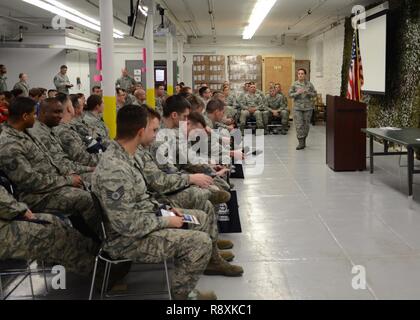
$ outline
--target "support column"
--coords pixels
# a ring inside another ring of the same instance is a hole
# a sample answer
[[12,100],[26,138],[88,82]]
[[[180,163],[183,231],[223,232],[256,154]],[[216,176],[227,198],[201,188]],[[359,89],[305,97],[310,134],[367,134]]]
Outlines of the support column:
[[177,40],[177,47],[178,57],[177,61],[178,69],[178,83],[181,82],[185,82],[184,77],[183,59],[184,45],[184,38],[182,37],[178,37]]
[[171,33],[169,32],[166,37],[167,60],[167,91],[168,95],[173,95],[174,91],[173,74],[173,38]]
[[153,30],[154,24],[155,4],[155,0],[147,0],[146,3],[148,10],[147,23],[145,33],[146,55],[146,101],[148,106],[155,109],[155,86],[154,63],[154,37]]
[[113,0],[99,0],[100,14],[101,32],[100,36],[102,56],[102,80],[103,98],[105,106],[103,116],[104,121],[109,129],[110,138],[114,138],[116,134],[116,103],[114,74],[113,55],[114,42],[113,37]]

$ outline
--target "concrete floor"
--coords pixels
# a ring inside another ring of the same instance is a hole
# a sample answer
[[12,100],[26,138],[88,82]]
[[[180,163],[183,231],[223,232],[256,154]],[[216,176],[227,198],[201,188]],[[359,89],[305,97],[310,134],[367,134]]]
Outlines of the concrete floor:
[[[235,263],[243,266],[245,273],[241,278],[228,278],[216,276],[202,276],[198,285],[199,289],[215,291],[220,299],[420,299],[420,175],[415,176],[414,200],[407,197],[406,158],[397,156],[375,158],[375,174],[370,175],[368,171],[335,173],[325,165],[325,127],[319,125],[311,128],[307,150],[295,151],[297,141],[293,129],[288,136],[265,136],[264,171],[262,175],[234,181],[238,193],[243,233],[222,235],[226,239],[231,239],[234,243]],[[35,287],[40,299],[87,299],[89,282],[68,275],[67,290],[53,290],[45,295],[41,278],[37,277]],[[163,272],[156,271],[151,274],[143,272],[131,274],[127,279],[130,290],[147,289],[153,286],[164,290]],[[362,266],[366,272],[366,289],[355,290],[352,286],[353,266]],[[27,284],[23,283],[11,298],[20,299],[28,292]]]

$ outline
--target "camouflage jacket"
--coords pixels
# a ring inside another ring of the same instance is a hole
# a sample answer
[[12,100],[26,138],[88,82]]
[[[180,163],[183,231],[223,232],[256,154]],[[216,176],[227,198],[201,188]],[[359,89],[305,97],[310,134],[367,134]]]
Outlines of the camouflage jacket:
[[89,129],[89,133],[90,132],[92,137],[96,139],[99,137],[101,140],[102,144],[106,147],[110,144],[109,131],[101,117],[99,115],[95,115],[93,112],[87,111],[82,115],[82,119]]
[[23,91],[22,96],[28,97],[29,95],[29,86],[26,82],[20,81],[14,85],[13,89],[19,89]]
[[147,236],[152,232],[166,228],[168,225],[167,219],[156,216],[160,205],[151,195],[147,190],[147,187],[141,171],[142,163],[139,163],[140,159],[130,156],[118,142],[112,141],[107,151],[103,154],[95,171],[92,177],[92,190],[96,195],[100,201],[106,215],[105,224],[108,231],[108,237],[106,245],[106,249],[112,256],[118,256],[118,249],[121,245],[126,246],[132,244],[136,239],[140,239]]
[[213,169],[208,165],[208,159],[203,159],[197,156],[196,152],[191,149],[186,136],[181,139],[180,134],[180,128],[174,128],[172,129],[166,129],[166,132],[171,135],[169,140],[168,151],[171,151],[169,158],[172,162],[179,170],[183,170],[190,173],[200,173],[209,174],[213,173]]
[[288,102],[286,97],[281,93],[280,93],[273,97],[270,94],[266,95],[266,103],[268,110],[272,111],[275,110],[287,110],[288,106]]
[[225,100],[227,106],[236,107],[237,105],[237,100],[235,95],[231,93]]
[[124,77],[120,77],[119,80],[118,78],[115,84],[117,88],[121,88],[128,92],[129,89],[136,84],[136,82],[132,77],[128,76]]
[[143,163],[142,172],[145,180],[148,187],[149,191],[154,191],[160,194],[168,194],[177,192],[189,187],[189,174],[184,174],[172,173],[170,174],[166,173],[159,168],[149,150],[139,146],[135,157],[140,159],[139,163]]
[[23,203],[18,202],[4,187],[0,185],[0,229],[10,223],[14,219],[25,214],[28,209],[27,205]]
[[17,194],[19,200],[34,206],[44,198],[48,196],[50,192],[54,191],[65,186],[72,186],[72,176],[63,176],[60,172],[60,165],[55,163],[49,154],[44,145],[35,138],[31,137],[27,132],[21,132],[6,124],[0,136],[0,168],[15,185]]
[[56,88],[59,93],[69,94],[69,88],[67,88],[67,85],[70,85],[70,82],[68,77],[67,74],[63,75],[60,73],[59,73],[54,77],[53,81]]
[[72,161],[69,157],[64,151],[60,143],[58,136],[54,133],[53,129],[49,127],[43,123],[37,120],[32,128],[28,130],[29,134],[33,137],[41,141],[52,158],[55,163],[60,164],[61,172],[64,175],[75,173],[80,174],[91,172],[91,168],[83,165],[79,163]]
[[86,137],[91,136],[93,136],[94,133],[90,131],[89,127],[85,121],[84,121],[82,116],[78,117],[76,117],[72,119],[71,123],[72,125],[75,129],[82,141],[86,141]]
[[248,94],[250,93],[244,95],[243,101],[242,110],[247,110],[251,107],[256,107],[258,111],[259,110],[262,111],[266,110],[265,103],[263,96],[257,93],[255,94]]
[[[294,99],[294,110],[301,111],[306,111],[314,109],[314,103],[313,98],[317,96],[317,92],[311,82],[307,81],[303,82],[296,81],[291,87],[289,91],[289,97]],[[296,92],[300,89],[306,90],[301,94]]]
[[95,167],[99,161],[100,154],[90,153],[86,150],[86,144],[81,138],[78,133],[74,124],[71,122],[69,123],[62,123],[58,126],[53,129],[53,131],[58,138],[63,150],[68,156],[72,161],[79,163],[83,165],[91,167]]
[[167,97],[165,96],[161,97],[157,97],[155,98],[156,110],[162,117],[163,114],[163,104]]

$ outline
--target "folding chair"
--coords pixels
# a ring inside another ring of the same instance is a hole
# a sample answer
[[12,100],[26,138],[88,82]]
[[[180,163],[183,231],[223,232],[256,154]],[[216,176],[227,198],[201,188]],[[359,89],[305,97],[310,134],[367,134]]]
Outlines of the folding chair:
[[[102,244],[96,256],[89,297],[89,300],[92,300],[94,287],[98,264],[99,260],[103,261],[105,264],[104,278],[103,279],[101,289],[101,300],[103,300],[105,292],[108,288],[109,280],[111,269],[113,265],[117,265],[123,263],[132,262],[132,259],[113,259],[105,252],[104,247],[107,239],[107,235],[104,222],[107,219],[101,204],[99,200],[93,192],[90,193],[92,197],[95,209],[101,221],[102,240]],[[167,261],[165,258],[163,262],[164,268],[168,295],[170,300],[172,300],[170,282],[168,269],[167,265]],[[152,295],[162,293],[164,292],[160,292],[158,293],[148,293]],[[108,295],[106,297],[114,297]]]
[[[41,271],[37,267],[36,271],[31,269],[31,265],[34,261],[29,261],[14,259],[8,259],[0,262],[0,300],[7,299],[20,284],[24,281],[26,277],[30,277],[29,278],[32,299],[35,298],[34,294],[32,276],[35,273],[43,272],[44,281],[46,292],[48,292],[48,287],[46,277],[46,270],[43,261],[40,261],[42,265]],[[3,288],[2,277],[3,276],[15,277],[20,275],[24,276],[15,287],[6,295],[5,292],[5,288]],[[4,172],[0,170],[0,186],[4,187],[11,195],[15,197],[15,189],[13,183],[9,180],[7,176]],[[25,265],[25,268],[21,267],[21,265]]]

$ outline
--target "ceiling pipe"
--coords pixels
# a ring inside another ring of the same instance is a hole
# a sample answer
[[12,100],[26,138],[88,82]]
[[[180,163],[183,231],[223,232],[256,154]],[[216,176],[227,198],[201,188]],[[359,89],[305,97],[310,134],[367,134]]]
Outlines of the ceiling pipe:
[[213,37],[213,41],[216,42],[217,38],[215,23],[214,10],[214,5],[213,0],[208,0],[208,11],[210,16],[211,28],[212,33]]
[[301,17],[293,24],[288,26],[288,31],[289,31],[294,27],[297,25],[307,17],[309,16],[325,4],[328,0],[319,0],[319,3],[315,6],[312,8],[311,8]]
[[24,20],[16,18],[10,16],[0,15],[0,18],[8,19],[14,21],[25,24],[35,26],[41,26],[38,24],[34,23]]

